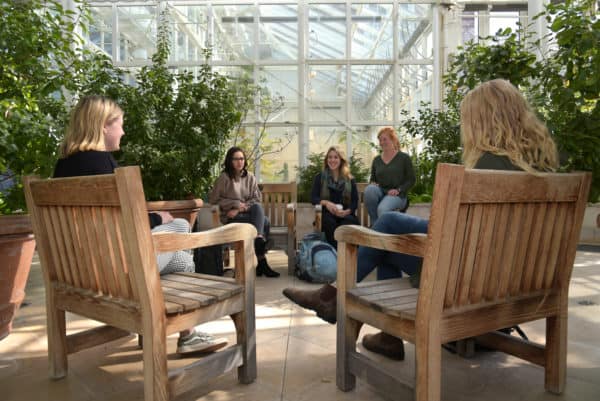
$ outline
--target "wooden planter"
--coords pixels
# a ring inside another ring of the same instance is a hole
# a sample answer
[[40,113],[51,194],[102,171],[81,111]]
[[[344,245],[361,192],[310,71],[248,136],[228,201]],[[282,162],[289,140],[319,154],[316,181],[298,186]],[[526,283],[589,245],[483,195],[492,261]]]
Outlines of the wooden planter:
[[35,242],[29,216],[0,216],[0,341],[11,332],[14,317],[25,296],[25,288],[35,248]]

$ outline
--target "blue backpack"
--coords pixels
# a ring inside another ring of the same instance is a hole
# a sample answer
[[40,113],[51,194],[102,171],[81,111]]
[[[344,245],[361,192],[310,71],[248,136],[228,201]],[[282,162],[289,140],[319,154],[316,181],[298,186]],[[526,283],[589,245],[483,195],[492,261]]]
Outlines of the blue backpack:
[[337,253],[334,247],[322,240],[322,233],[311,233],[304,236],[300,244],[298,254],[296,260],[296,276],[305,281],[319,283],[330,283],[336,280],[337,274]]

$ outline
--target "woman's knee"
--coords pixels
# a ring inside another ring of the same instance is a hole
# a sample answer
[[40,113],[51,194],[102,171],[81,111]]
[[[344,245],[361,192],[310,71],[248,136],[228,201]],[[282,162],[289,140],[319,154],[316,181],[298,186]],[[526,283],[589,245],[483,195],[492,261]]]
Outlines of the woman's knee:
[[374,201],[379,202],[382,196],[381,195],[382,192],[380,187],[374,184],[370,184],[365,188],[364,192],[364,196],[365,202],[370,201]]

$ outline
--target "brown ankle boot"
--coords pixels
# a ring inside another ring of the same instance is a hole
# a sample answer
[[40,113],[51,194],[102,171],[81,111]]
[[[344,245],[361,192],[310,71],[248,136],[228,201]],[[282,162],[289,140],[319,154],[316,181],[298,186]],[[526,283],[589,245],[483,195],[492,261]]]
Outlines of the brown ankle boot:
[[368,334],[363,337],[362,344],[364,348],[372,352],[374,352],[396,360],[404,360],[405,353],[404,352],[403,339],[381,332],[374,334]]
[[287,288],[283,290],[283,295],[301,307],[315,311],[320,318],[332,324],[336,324],[337,293],[337,289],[329,284],[327,284],[316,290],[304,290],[293,288]]

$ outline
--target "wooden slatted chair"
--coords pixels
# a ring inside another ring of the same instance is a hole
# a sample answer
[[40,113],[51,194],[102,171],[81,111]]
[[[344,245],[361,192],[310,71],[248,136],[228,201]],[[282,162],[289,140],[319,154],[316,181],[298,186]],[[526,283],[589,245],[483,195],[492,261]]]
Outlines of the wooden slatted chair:
[[[189,234],[162,233],[151,234],[139,167],[116,168],[115,174],[45,180],[28,177],[25,182],[26,199],[31,216],[45,283],[50,377],[61,378],[67,374],[67,355],[131,333],[139,333],[143,339],[144,394],[146,401],[166,400],[203,384],[226,371],[238,366],[238,380],[243,383],[251,383],[256,377],[255,322],[254,307],[254,261],[253,240],[256,235],[256,229],[248,224],[233,224],[205,232]],[[183,368],[168,370],[167,361],[166,336],[199,324],[230,315],[237,332],[237,344],[199,360]],[[232,279],[188,273],[182,273],[159,276],[155,253],[219,244],[232,243],[235,251],[236,277]],[[103,322],[106,326],[66,336],[65,311]]]
[[296,222],[297,186],[295,181],[288,183],[270,183],[260,184],[262,196],[262,203],[265,211],[265,215],[269,218],[271,227],[270,235],[274,240],[276,244],[283,247],[286,251],[288,258],[288,274],[293,274],[295,269],[296,239]]
[[[456,165],[439,165],[437,172],[428,234],[392,235],[378,233],[359,226],[343,226],[336,231],[338,246],[338,269],[337,386],[346,392],[354,387],[356,376],[369,380],[390,395],[399,383],[393,372],[386,371],[355,348],[360,328],[365,323],[415,344],[416,401],[439,401],[441,394],[441,343],[476,336],[485,344],[544,367],[546,390],[555,393],[563,392],[566,373],[568,288],[591,180],[589,173],[531,175],[523,172],[468,170]],[[387,280],[356,285],[357,245],[405,253],[424,257],[419,290],[411,288],[405,279]],[[493,331],[539,319],[546,319],[546,343],[542,345]]]

